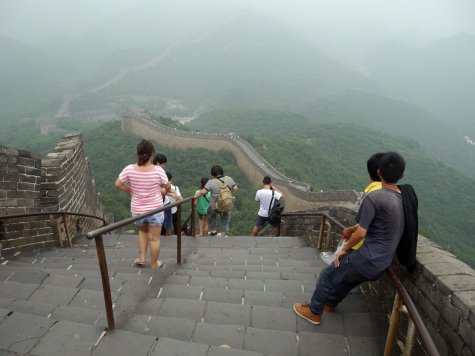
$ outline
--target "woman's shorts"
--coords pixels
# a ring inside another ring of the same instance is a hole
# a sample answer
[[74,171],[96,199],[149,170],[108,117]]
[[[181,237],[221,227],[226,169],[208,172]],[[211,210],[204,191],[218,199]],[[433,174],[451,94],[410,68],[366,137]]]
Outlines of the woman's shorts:
[[136,226],[141,226],[145,224],[147,224],[151,226],[160,226],[163,224],[164,220],[164,212],[160,212],[147,217],[146,217],[135,222]]

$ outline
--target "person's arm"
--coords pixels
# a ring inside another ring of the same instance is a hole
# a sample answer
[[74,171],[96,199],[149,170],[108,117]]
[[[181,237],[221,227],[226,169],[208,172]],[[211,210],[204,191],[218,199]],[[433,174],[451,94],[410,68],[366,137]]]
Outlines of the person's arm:
[[131,187],[125,184],[118,178],[117,179],[115,183],[116,188],[123,191],[128,192],[130,194],[132,194],[132,190]]
[[338,252],[335,256],[335,267],[339,267],[340,265],[340,257],[348,253],[349,249],[350,249],[361,241],[366,235],[367,230],[358,225],[355,226],[357,226],[355,230],[351,235],[351,236],[345,245],[340,252]]
[[165,189],[164,190],[164,192],[166,195],[169,191],[170,192],[171,187],[171,183],[169,182],[168,182],[164,184],[161,184],[161,188]]
[[200,197],[206,195],[208,191],[208,190],[204,188],[202,189],[197,193],[195,194],[194,199],[196,200]]
[[352,234],[357,230],[358,224],[355,224],[355,225],[348,227],[344,229],[342,235],[342,239],[349,240]]
[[231,192],[233,195],[238,191],[238,188],[236,184],[232,187]]
[[175,188],[175,192],[170,191],[167,195],[172,197],[178,201],[183,200],[183,198],[180,193],[179,189],[176,185]]

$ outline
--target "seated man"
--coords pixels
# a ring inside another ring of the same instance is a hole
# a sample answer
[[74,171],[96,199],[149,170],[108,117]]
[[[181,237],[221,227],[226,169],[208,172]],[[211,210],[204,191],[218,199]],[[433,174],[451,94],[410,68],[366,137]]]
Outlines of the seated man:
[[[335,257],[335,261],[321,272],[310,303],[295,303],[293,307],[297,315],[316,325],[320,324],[323,311],[331,311],[354,288],[363,282],[377,279],[391,264],[404,229],[404,213],[401,192],[396,183],[403,177],[405,162],[402,156],[395,152],[387,152],[381,159],[378,172],[382,182],[382,188],[368,194],[363,201],[355,218],[358,223],[345,246]],[[359,242],[365,237],[365,243],[357,250],[347,255],[350,248]]]

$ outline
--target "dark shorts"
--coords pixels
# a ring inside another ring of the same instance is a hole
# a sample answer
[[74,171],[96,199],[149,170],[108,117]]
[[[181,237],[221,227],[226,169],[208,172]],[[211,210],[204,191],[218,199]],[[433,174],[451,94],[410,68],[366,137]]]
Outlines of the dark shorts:
[[269,218],[267,217],[263,217],[259,215],[257,217],[256,226],[260,228],[261,228],[268,222],[272,227],[276,227],[278,224],[278,220],[269,220]]

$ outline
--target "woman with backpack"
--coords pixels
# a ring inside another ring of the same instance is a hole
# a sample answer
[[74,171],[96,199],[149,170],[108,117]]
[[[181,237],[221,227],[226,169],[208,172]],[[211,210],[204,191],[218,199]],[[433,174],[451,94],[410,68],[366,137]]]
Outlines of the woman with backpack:
[[[196,200],[194,202],[198,216],[199,234],[198,236],[203,236],[208,234],[208,222],[207,213],[211,197],[211,192],[208,191],[205,195],[201,196]],[[200,189],[195,192],[195,195],[198,194],[201,189],[203,189],[208,181],[208,177],[203,177],[200,182]]]

